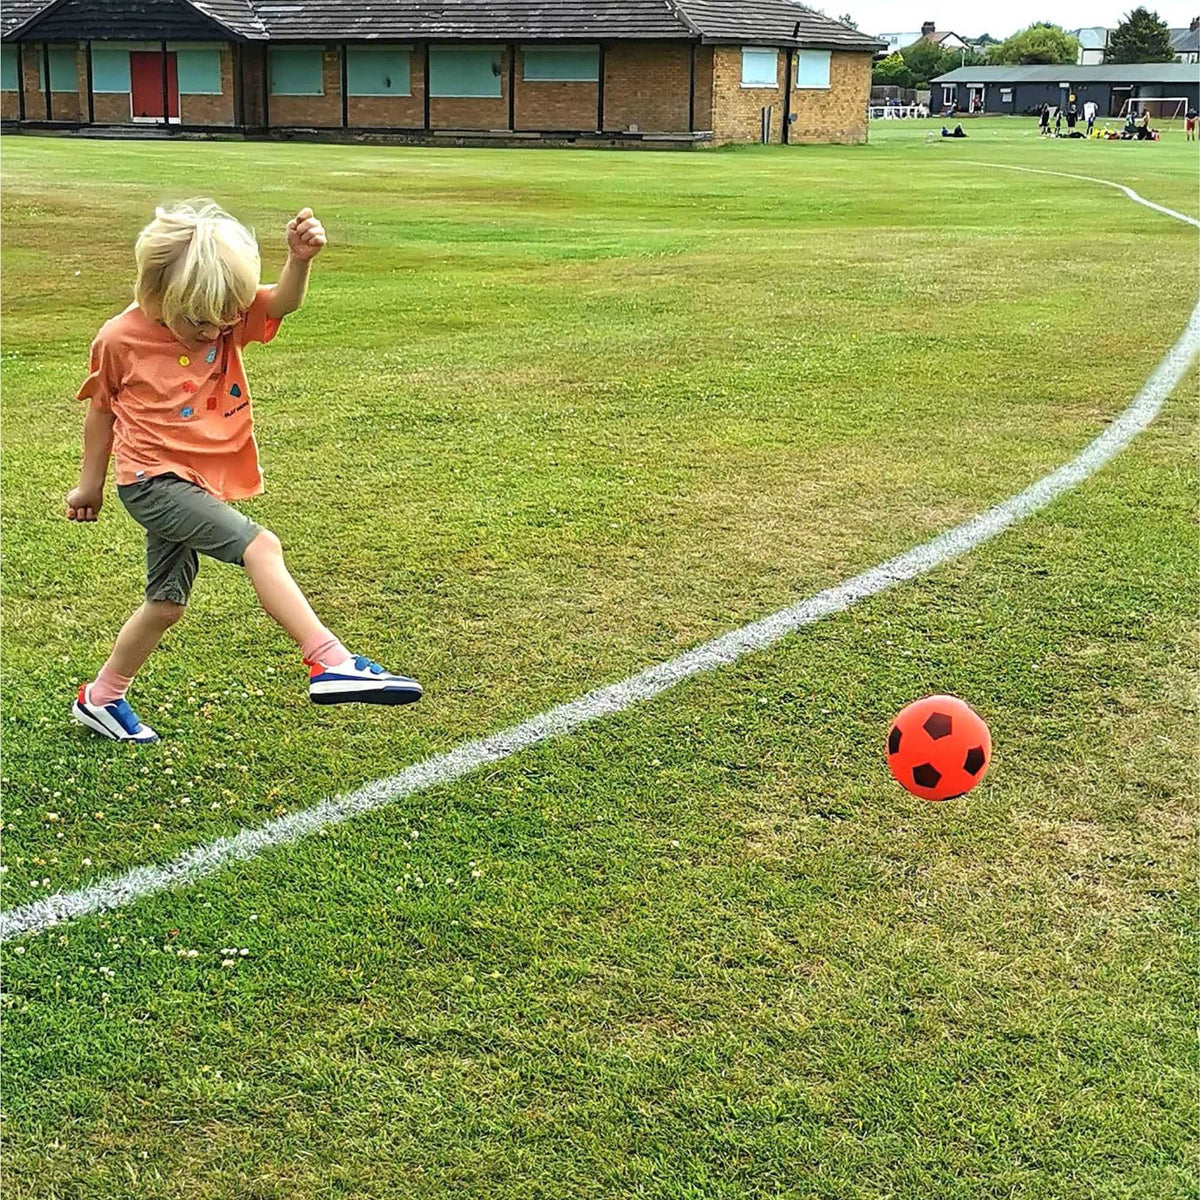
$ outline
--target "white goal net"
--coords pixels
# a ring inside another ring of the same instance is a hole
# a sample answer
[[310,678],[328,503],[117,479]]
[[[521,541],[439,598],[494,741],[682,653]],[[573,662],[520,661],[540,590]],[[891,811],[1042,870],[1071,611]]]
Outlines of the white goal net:
[[1140,97],[1127,99],[1120,112],[1120,117],[1127,117],[1130,113],[1139,118],[1145,113],[1149,113],[1151,119],[1161,121],[1182,119],[1186,113],[1189,105],[1186,97]]

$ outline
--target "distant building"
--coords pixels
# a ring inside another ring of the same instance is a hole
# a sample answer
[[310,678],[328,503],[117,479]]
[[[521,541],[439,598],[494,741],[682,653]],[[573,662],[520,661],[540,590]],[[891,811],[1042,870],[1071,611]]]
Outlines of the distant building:
[[910,32],[884,33],[877,35],[878,39],[887,44],[886,55],[896,53],[920,40],[922,35],[919,30]]
[[1073,36],[1081,43],[1077,59],[1077,65],[1093,66],[1104,63],[1111,30],[1102,26],[1093,26],[1067,31]]
[[925,40],[941,46],[945,49],[962,50],[972,48],[971,43],[960,35],[951,31],[938,31],[934,22],[926,21],[920,31],[891,33],[882,33],[877,36],[879,40],[887,43],[887,54],[895,53],[919,41]]
[[505,0],[127,0],[4,0],[0,15],[0,116],[5,128],[75,132],[94,126],[167,135],[173,131],[267,137],[349,138],[385,135],[412,142],[603,144],[695,145],[734,142],[865,142],[872,58],[882,47],[874,38],[787,0],[757,0],[746,6],[724,6],[711,0]]
[[1031,114],[1045,104],[1064,108],[1073,101],[1081,109],[1087,101],[1095,101],[1102,116],[1118,116],[1128,100],[1172,97],[1185,98],[1189,107],[1200,107],[1200,74],[1189,64],[1172,62],[1143,64],[1106,64],[1098,66],[1058,65],[1013,65],[958,68],[931,81],[931,108],[936,111],[953,104],[962,112],[982,112],[992,114]]
[[1200,17],[1194,17],[1188,28],[1173,29],[1169,30],[1171,45],[1177,62],[1188,64],[1195,64],[1200,63]]

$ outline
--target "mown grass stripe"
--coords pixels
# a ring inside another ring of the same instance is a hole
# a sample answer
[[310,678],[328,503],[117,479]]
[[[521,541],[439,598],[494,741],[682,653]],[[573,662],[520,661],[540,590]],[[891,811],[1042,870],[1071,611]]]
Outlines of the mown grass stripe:
[[[0,941],[38,932],[76,918],[125,906],[141,897],[193,882],[234,863],[244,861],[415,793],[462,778],[482,766],[506,759],[526,748],[652,698],[691,676],[730,664],[750,652],[768,648],[788,634],[898,584],[917,577],[982,544],[1088,478],[1120,452],[1153,421],[1200,351],[1200,307],[1197,303],[1184,330],[1129,406],[1078,456],[999,505],[888,561],[760,620],[721,635],[681,655],[481,739],[472,740],[342,796],[197,847],[165,863],[144,865],[77,890],[58,893],[0,914]],[[1126,186],[1103,179],[1014,166],[1007,169],[1079,179],[1116,188],[1141,205],[1200,228],[1200,221],[1148,201]]]

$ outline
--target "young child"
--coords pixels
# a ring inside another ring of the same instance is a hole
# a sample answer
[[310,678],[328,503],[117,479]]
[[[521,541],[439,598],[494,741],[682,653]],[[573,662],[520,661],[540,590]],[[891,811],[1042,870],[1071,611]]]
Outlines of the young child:
[[144,604],[128,619],[95,682],[81,687],[72,711],[74,721],[109,739],[142,743],[157,741],[157,734],[137,718],[124,697],[132,681],[167,629],[183,616],[202,555],[244,567],[264,610],[293,638],[310,668],[309,699],[318,704],[356,702],[403,704],[420,700],[423,689],[414,679],[389,673],[366,657],[354,657],[318,619],[286,567],[278,538],[227,504],[263,492],[242,351],[246,343],[272,341],[283,317],[303,305],[312,260],[327,243],[323,227],[310,208],[302,209],[287,225],[288,260],[275,287],[260,286],[260,256],[254,236],[211,201],[195,199],[157,213],[137,238],[135,303],[103,326],[91,348],[90,372],[77,397],[88,401],[80,482],[66,497],[68,519],[93,522],[101,510],[109,458],[115,458],[117,493],[130,515],[146,529],[147,581]]

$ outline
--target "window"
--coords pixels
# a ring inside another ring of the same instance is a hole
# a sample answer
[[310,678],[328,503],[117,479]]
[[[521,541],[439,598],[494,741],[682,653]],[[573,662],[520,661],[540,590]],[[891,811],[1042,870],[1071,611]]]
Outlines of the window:
[[1013,89],[1010,87],[1000,87],[1000,98],[1002,103],[1013,103]]
[[561,81],[566,82],[597,82],[599,75],[599,52],[597,46],[524,47],[523,77],[525,81],[534,82]]
[[0,90],[7,91],[18,91],[17,55],[16,45],[7,44],[0,47]]
[[[78,87],[76,51],[73,47],[50,47],[49,52],[51,91],[56,92],[76,92]],[[45,55],[38,51],[39,76],[39,90],[45,90]]]
[[176,51],[177,61],[178,87],[180,94],[208,94],[221,95],[222,91],[220,52],[214,49],[180,49]]
[[948,106],[956,103],[957,99],[957,85],[951,84],[950,85],[942,84],[942,90],[943,94],[942,101],[943,106]]
[[501,83],[500,50],[494,47],[472,48],[452,48],[442,47],[429,50],[429,93],[431,97],[470,97],[497,98],[501,96]]
[[125,49],[116,49],[93,45],[92,50],[93,82],[93,92],[97,94],[108,93],[131,93],[131,81],[129,51]]
[[763,87],[776,88],[778,84],[778,50],[745,46],[742,50],[742,70],[741,87]]
[[348,46],[347,51],[347,94],[351,96],[410,96],[410,48],[406,46],[374,46],[368,47]]
[[272,47],[269,52],[270,60],[270,94],[277,96],[300,95],[324,95],[323,74],[323,50],[318,47]]
[[831,52],[826,50],[804,50],[798,52],[796,70],[796,88],[825,89],[830,88],[830,74]]

